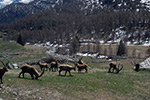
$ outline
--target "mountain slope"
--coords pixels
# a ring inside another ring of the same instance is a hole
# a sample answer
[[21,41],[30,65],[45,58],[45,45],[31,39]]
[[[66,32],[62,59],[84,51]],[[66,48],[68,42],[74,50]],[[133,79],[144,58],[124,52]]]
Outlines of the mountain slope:
[[[51,9],[55,9],[55,7],[60,7],[61,10],[61,6],[65,4],[70,4],[74,6],[77,6],[78,4],[79,9],[85,12],[86,13],[90,13],[94,11],[95,10],[103,9],[108,8],[106,9],[125,10],[131,10],[142,9],[148,7],[149,2],[145,1],[137,0],[133,1],[135,0],[130,1],[132,0],[35,0],[27,4],[21,3],[13,3],[0,10],[0,18],[1,22],[0,23],[9,23],[13,21],[31,14],[33,14],[40,11],[45,10]],[[18,0],[18,2],[24,2],[27,0]],[[9,0],[11,1],[9,3],[13,1]]]
[[43,41],[41,42],[49,41],[53,43],[70,43],[71,39],[75,38],[76,37],[82,41],[90,41],[92,40],[93,42],[100,41],[109,42],[107,41],[118,42],[122,39],[126,42],[127,42],[139,44],[145,44],[146,42],[150,42],[150,15],[149,11],[144,10],[136,11],[123,11],[105,10],[98,11],[98,13],[85,14],[84,12],[79,9],[78,10],[78,5],[74,6],[69,4],[65,4],[64,6],[59,7],[54,10],[49,10],[34,14],[21,19],[16,21],[11,24],[8,24],[5,28],[4,25],[0,27],[0,30],[6,30],[6,28],[10,36],[9,36],[11,40],[15,40],[18,35],[18,34],[22,34],[26,41],[30,42],[34,42]]
[[34,42],[43,41],[49,41],[55,43],[69,43],[73,37],[78,37],[82,41],[89,40],[93,40],[95,43],[95,40],[107,42],[110,41],[117,42],[121,40],[132,43],[143,44],[150,41],[150,15],[149,10],[145,4],[149,4],[147,2],[139,0],[83,0],[34,0],[28,4],[16,3],[8,6],[0,10],[0,17],[1,23],[8,23],[12,22],[11,24],[1,25],[0,30],[3,30],[9,33],[9,39],[15,40],[18,34],[22,34],[26,41]]
[[5,6],[9,5],[13,3],[26,3],[26,4],[34,0],[0,0],[0,9],[5,7]]

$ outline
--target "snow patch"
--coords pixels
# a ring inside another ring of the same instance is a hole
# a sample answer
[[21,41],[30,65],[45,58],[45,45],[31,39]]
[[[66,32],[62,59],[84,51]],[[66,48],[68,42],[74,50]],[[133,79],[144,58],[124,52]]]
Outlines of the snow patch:
[[144,62],[140,63],[140,68],[149,69],[150,69],[150,58],[147,58]]
[[26,3],[26,4],[34,0],[21,0],[18,2],[22,3]]
[[104,59],[108,58],[108,57],[103,55],[99,55],[99,53],[92,54],[88,53],[78,53],[75,55],[87,57],[97,58]]

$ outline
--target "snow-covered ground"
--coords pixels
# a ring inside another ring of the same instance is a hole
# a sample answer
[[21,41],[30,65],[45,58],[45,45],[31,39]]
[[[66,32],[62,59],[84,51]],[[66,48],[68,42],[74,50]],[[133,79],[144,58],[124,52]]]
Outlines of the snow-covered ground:
[[[64,47],[70,45],[68,44],[60,45],[56,44],[52,44],[49,42],[45,42],[47,43],[36,43],[31,45],[42,47],[45,47],[46,49],[46,53],[53,56],[55,55],[59,55],[56,53],[57,48],[60,47]],[[80,56],[89,57],[96,58],[105,59],[109,57],[103,55],[99,55],[99,53],[89,54],[91,53],[78,53],[75,55]],[[25,44],[29,45],[32,43],[27,43]]]
[[103,55],[99,55],[99,53],[92,54],[88,53],[77,53],[76,55],[80,56],[89,57],[95,58],[99,58],[104,59],[109,57]]
[[141,0],[141,3],[146,4],[146,7],[150,9],[150,0]]
[[99,43],[107,45],[108,44],[113,44],[111,43],[115,44],[119,44],[120,41],[129,38],[127,39],[134,37],[136,37],[136,39],[133,38],[132,40],[128,41],[126,41],[126,45],[135,45],[139,46],[137,45],[144,46],[150,46],[150,37],[147,37],[144,41],[142,37],[144,37],[148,34],[144,31],[141,32],[139,31],[138,30],[132,33],[128,34],[127,33],[124,29],[126,27],[122,26],[118,28],[111,30],[115,33],[114,34],[110,34],[107,38],[111,40],[107,41],[102,38],[96,39],[93,38],[93,37],[89,39],[87,39],[81,38],[80,41],[82,43],[88,43],[86,44],[91,43]]
[[0,9],[6,6],[6,5],[10,5],[9,4],[18,2],[21,3],[25,3],[26,4],[34,0],[0,0]]

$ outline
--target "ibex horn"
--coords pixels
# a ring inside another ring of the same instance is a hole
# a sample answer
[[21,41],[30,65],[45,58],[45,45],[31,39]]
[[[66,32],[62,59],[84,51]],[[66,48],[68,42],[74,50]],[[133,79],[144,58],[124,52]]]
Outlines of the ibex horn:
[[4,62],[0,60],[0,61],[4,66],[5,67],[7,66],[3,63]]

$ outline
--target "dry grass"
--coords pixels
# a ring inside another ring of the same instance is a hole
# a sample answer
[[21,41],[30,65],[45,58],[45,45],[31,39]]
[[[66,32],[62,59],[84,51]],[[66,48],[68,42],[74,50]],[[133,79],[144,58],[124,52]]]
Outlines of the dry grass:
[[[129,57],[134,58],[132,57],[136,58],[134,57],[139,58],[146,58],[148,56],[147,51],[149,47],[150,46],[139,46],[133,45],[135,46],[126,46],[126,50],[127,54],[125,54]],[[105,55],[112,56],[116,56],[118,48],[118,45],[114,44],[107,44],[109,45],[104,44],[100,44],[99,47],[100,48],[99,53]],[[88,45],[84,45],[80,48],[80,52],[89,52],[93,53],[94,52],[98,52],[96,51],[97,45],[95,44],[90,44],[90,48],[89,49]]]

